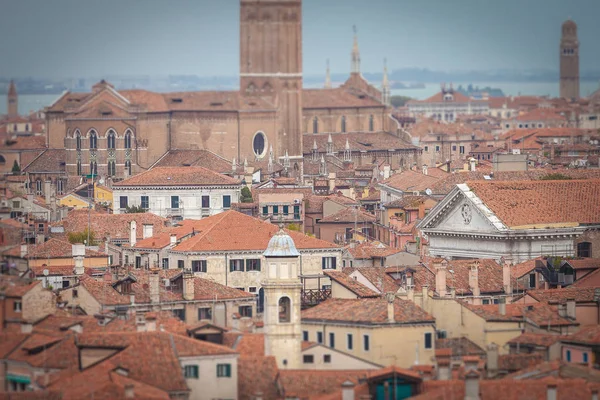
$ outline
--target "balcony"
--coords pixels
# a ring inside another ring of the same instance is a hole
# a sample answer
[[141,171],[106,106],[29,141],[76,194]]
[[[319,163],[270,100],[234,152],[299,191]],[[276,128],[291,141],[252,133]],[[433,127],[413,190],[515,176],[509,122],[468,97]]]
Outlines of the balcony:
[[182,216],[183,214],[183,208],[167,208],[166,211],[167,215],[174,216]]

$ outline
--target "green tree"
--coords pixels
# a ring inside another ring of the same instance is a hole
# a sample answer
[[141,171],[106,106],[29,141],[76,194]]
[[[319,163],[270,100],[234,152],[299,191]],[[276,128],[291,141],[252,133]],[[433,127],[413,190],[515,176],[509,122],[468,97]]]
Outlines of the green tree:
[[540,178],[540,180],[569,180],[573,179],[569,176],[559,173],[550,173],[552,174],[548,174]]
[[13,175],[18,175],[21,171],[20,167],[17,161],[18,160],[14,160],[13,167],[12,166],[12,171]]
[[287,226],[287,229],[291,231],[295,231],[299,232],[300,230],[300,226],[297,224],[292,223]]
[[125,213],[145,213],[147,210],[142,207],[141,205],[137,206],[133,205],[134,206],[127,206],[125,210]]
[[[84,231],[78,232],[72,232],[68,233],[68,240],[71,244],[82,243],[87,242],[88,238],[88,230],[87,227]],[[90,230],[89,233],[89,241],[88,246],[94,246],[97,242],[96,237],[94,232]]]
[[244,186],[241,190],[241,202],[244,203],[252,203],[253,201],[252,193],[248,187]]
[[395,96],[391,96],[391,104],[395,107],[403,107],[406,103],[407,101],[411,100],[411,98],[407,96],[401,96],[397,95]]

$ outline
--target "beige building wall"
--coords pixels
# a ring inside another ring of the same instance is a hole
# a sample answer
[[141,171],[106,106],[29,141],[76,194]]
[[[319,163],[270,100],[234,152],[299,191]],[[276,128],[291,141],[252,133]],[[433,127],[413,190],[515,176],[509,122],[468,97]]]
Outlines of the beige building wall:
[[346,288],[342,285],[333,280],[331,280],[332,292],[332,298],[351,299],[357,299],[358,297],[356,294]]
[[[102,308],[101,304],[91,295],[83,285],[78,285],[80,286],[70,287],[60,291],[60,296],[61,300],[67,302],[67,309],[74,309],[79,306],[85,311],[87,315],[92,315],[96,314],[100,312]],[[77,297],[73,297],[73,290],[77,290]]]
[[[64,258],[32,259],[29,260],[29,266],[40,266],[44,265],[51,266],[66,266],[70,265],[75,266],[74,259],[69,257]],[[84,267],[104,267],[108,265],[108,256],[104,257],[88,257],[84,258]]]
[[[237,360],[238,354],[232,355],[218,355],[207,357],[180,357],[180,362],[183,369],[186,366],[194,365],[198,366],[199,378],[186,378],[186,383],[191,391],[189,398],[191,400],[218,399],[238,399],[238,378]],[[231,377],[217,377],[217,364],[231,364]]]
[[[325,346],[317,345],[307,349],[302,352],[303,359],[301,369],[320,370],[354,370],[358,369],[362,370],[367,369],[378,369],[382,366],[365,360],[360,359],[355,356],[347,354],[342,350],[331,349]],[[306,362],[306,356],[313,356],[313,363]],[[329,356],[329,362],[325,362],[325,356]]]
[[[346,353],[383,366],[394,365],[404,368],[408,368],[416,363],[423,364],[430,364],[434,356],[435,328],[434,324],[421,325],[373,326],[348,326],[334,325],[330,323],[318,324],[313,322],[303,321],[302,326],[303,331],[308,331],[309,341],[317,341],[317,332],[323,332],[325,346],[330,346],[330,333],[335,334],[335,348]],[[424,337],[427,332],[432,334],[432,349],[424,349]],[[369,336],[369,350],[364,349],[364,336]],[[348,349],[348,334],[352,334],[352,349]]]
[[36,321],[46,316],[55,312],[56,308],[56,300],[55,295],[51,291],[44,289],[42,284],[38,284],[28,291],[22,298],[22,318],[27,321]]

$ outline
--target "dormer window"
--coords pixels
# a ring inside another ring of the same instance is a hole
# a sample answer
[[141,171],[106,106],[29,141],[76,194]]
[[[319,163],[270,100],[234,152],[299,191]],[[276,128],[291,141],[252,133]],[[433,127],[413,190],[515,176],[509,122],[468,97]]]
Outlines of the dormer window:
[[444,101],[452,101],[453,99],[453,95],[451,94],[445,94],[444,97]]
[[171,98],[171,102],[174,103],[182,103],[183,99],[182,101],[182,98]]
[[132,287],[131,282],[127,281],[121,283],[121,293],[124,294],[130,294],[132,291]]

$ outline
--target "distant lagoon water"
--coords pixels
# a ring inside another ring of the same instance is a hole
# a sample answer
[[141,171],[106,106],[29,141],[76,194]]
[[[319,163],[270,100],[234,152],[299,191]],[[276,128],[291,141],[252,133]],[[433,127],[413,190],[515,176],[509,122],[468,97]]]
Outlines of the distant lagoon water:
[[[487,86],[500,89],[508,96],[529,95],[557,97],[559,93],[559,87],[558,82],[537,82],[533,83],[495,82],[453,82],[455,89],[460,85],[466,88],[470,83],[475,87],[483,88]],[[25,115],[32,111],[40,110],[51,104],[61,96],[58,94],[42,94],[38,95],[19,95],[19,110],[20,114]],[[392,89],[392,95],[397,95],[406,96],[420,100],[425,99],[437,93],[440,89],[440,83],[426,83],[424,88],[396,89]],[[590,81],[582,81],[580,84],[580,92],[582,96],[588,96],[600,87],[598,82]],[[7,105],[5,96],[0,96],[0,114],[5,114]]]

